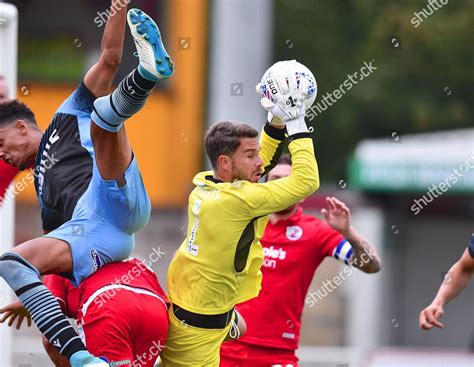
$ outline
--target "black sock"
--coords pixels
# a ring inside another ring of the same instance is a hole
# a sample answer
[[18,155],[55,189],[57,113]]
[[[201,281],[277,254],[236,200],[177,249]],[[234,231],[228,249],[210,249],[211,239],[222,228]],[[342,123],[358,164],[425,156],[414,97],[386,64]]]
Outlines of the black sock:
[[113,93],[111,99],[112,107],[118,116],[125,117],[130,117],[140,111],[145,104],[148,97],[155,85],[155,83],[145,79],[139,73],[137,69],[136,69],[124,79]]

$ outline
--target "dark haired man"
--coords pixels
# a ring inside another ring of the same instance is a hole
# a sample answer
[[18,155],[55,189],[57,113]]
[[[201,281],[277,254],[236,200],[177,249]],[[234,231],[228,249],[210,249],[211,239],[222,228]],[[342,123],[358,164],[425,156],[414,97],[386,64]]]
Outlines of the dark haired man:
[[[76,285],[106,264],[120,261],[128,257],[134,246],[134,234],[148,222],[151,208],[137,164],[128,141],[123,123],[143,107],[148,96],[158,81],[173,75],[173,64],[162,43],[160,32],[153,20],[141,11],[134,8],[128,12],[128,22],[138,51],[139,66],[123,80],[115,91],[107,97],[121,59],[127,13],[126,7],[122,7],[108,21],[104,32],[100,60],[87,73],[83,82],[59,108],[44,135],[39,131],[33,113],[22,103],[15,101],[0,105],[0,158],[21,169],[35,165],[35,186],[42,210],[43,227],[47,235],[22,244],[0,257],[0,274],[15,292],[43,334],[60,353],[68,358],[73,367],[95,363],[99,366],[105,362],[91,355],[75,331],[62,313],[58,303],[39,279],[40,274],[59,274],[69,277]],[[112,0],[111,6],[115,8],[119,0]]]
[[[205,150],[214,170],[197,174],[193,181],[196,186],[189,198],[187,237],[178,250],[169,268],[168,277],[169,298],[172,305],[169,312],[170,324],[167,344],[161,356],[164,367],[179,367],[198,366],[215,367],[219,365],[219,349],[235,320],[234,305],[257,296],[260,289],[262,275],[260,269],[263,257],[262,247],[259,242],[270,214],[288,207],[314,192],[319,187],[319,178],[312,140],[304,120],[304,104],[308,88],[305,80],[297,80],[295,73],[283,73],[277,81],[282,88],[276,91],[281,97],[278,104],[262,97],[261,104],[286,125],[275,125],[272,121],[264,126],[259,143],[257,130],[245,124],[236,122],[219,122],[211,127],[205,137]],[[286,142],[293,157],[293,172],[289,177],[265,183],[258,183],[259,179],[269,171],[276,162]]]
[[[366,273],[374,273],[380,269],[380,261],[375,250],[364,237],[351,226],[350,211],[344,203],[333,197],[327,197],[328,209],[322,209],[326,222],[313,216],[304,214],[301,205],[297,203],[271,215],[261,242],[264,250],[263,276],[262,289],[258,297],[238,305],[236,309],[246,321],[246,333],[241,339],[223,344],[221,348],[221,367],[255,367],[278,366],[295,367],[299,364],[295,353],[298,347],[302,313],[305,302],[310,306],[314,305],[314,300],[306,295],[315,271],[326,257],[331,257],[346,264],[350,264]],[[279,158],[279,162],[267,175],[268,182],[290,176],[292,171],[291,158],[285,155]],[[349,276],[353,269],[348,267],[343,270]]]

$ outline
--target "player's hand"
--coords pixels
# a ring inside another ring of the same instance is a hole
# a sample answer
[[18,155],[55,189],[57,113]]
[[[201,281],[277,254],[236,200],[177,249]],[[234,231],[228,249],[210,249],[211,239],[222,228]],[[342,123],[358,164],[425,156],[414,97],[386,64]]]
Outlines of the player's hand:
[[428,330],[432,329],[434,327],[442,328],[445,326],[438,320],[443,316],[444,312],[443,307],[439,305],[432,304],[420,312],[419,319],[419,325],[421,329]]
[[295,69],[294,63],[290,61],[283,61],[275,64],[263,75],[262,82],[257,85],[256,90],[261,99],[260,102],[263,108],[268,111],[268,122],[277,126],[285,125],[287,129],[288,135],[304,132],[309,132],[304,120],[305,114],[305,103],[307,96],[309,83],[306,78],[301,78]]
[[347,237],[351,227],[350,209],[343,202],[339,200],[334,197],[326,197],[326,201],[328,205],[328,209],[322,209],[322,213],[330,226],[337,231]]
[[18,331],[26,318],[28,327],[31,327],[32,323],[32,319],[29,313],[20,301],[17,301],[6,306],[0,309],[0,323],[5,323],[8,319],[8,326],[12,327],[16,320],[16,328]]
[[[298,97],[289,93],[287,94],[286,99],[281,98],[277,103],[273,102],[266,97],[262,97],[260,101],[262,107],[270,113],[268,121],[275,125],[284,125],[290,121],[295,120],[301,117],[305,118],[304,117],[305,113],[304,97]],[[259,83],[256,88],[259,89],[260,87]]]
[[276,127],[286,127],[289,136],[299,133],[309,132],[304,119],[305,115],[305,107],[304,102],[298,102],[297,106],[293,108],[284,108],[282,103],[274,103],[264,96],[260,101],[261,105],[268,111],[268,122],[269,122]]

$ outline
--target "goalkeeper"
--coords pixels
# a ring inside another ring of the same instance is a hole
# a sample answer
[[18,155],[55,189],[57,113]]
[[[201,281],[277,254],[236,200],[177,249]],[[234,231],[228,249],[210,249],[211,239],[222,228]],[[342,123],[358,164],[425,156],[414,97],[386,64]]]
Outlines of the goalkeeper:
[[[258,295],[261,286],[263,253],[260,241],[267,223],[269,214],[280,211],[310,195],[319,188],[319,178],[312,140],[304,120],[306,99],[309,85],[307,79],[294,72],[295,61],[286,61],[275,64],[272,79],[275,86],[272,90],[273,102],[264,96],[260,102],[269,113],[269,122],[264,126],[259,143],[258,132],[244,123],[220,122],[211,127],[205,136],[205,149],[214,171],[197,173],[193,181],[196,186],[189,198],[187,237],[178,250],[170,266],[168,274],[169,297],[172,304],[169,311],[170,325],[166,347],[162,353],[163,367],[194,366],[214,367],[219,365],[219,349],[236,319],[234,306]],[[259,179],[271,170],[276,163],[283,148],[287,143],[293,159],[293,170],[291,176],[265,183],[258,183]]]

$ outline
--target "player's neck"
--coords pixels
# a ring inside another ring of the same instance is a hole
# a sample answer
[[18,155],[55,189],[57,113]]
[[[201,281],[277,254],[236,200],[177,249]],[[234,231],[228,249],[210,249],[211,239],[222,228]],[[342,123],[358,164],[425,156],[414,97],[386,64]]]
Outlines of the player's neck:
[[29,163],[28,165],[32,168],[34,165],[35,159],[43,136],[43,132],[41,130],[37,129],[33,129],[31,132],[31,143],[30,148],[28,148],[29,159]]
[[225,182],[233,182],[233,180],[231,174],[226,174],[226,172],[215,170],[213,172],[213,178],[220,181]]
[[38,130],[34,129],[32,133],[33,133],[33,138],[32,138],[34,142],[35,146],[37,146],[37,148],[39,148],[42,138],[44,134],[41,130],[37,129]]
[[286,220],[292,217],[297,211],[299,206],[298,205],[294,205],[296,206],[289,212],[284,214],[276,214],[278,213],[272,214],[270,215],[269,220],[272,223],[270,224],[275,224],[279,221]]

